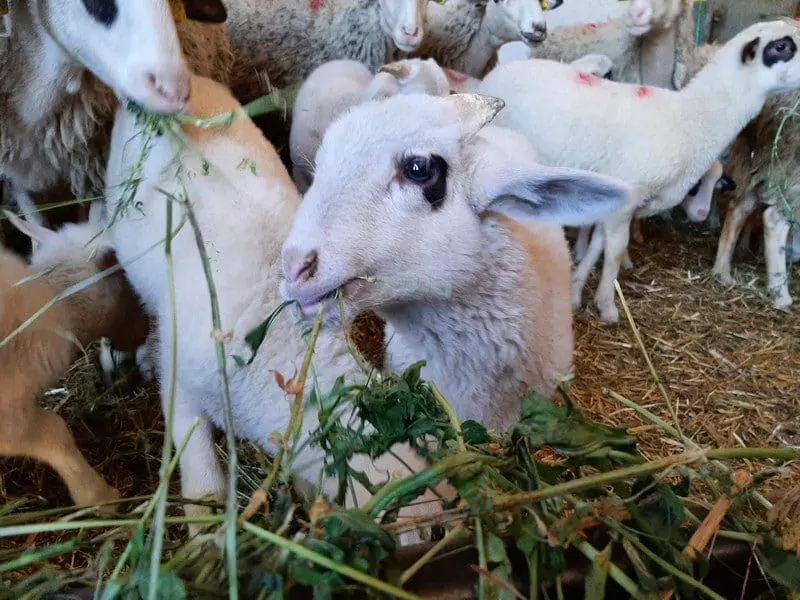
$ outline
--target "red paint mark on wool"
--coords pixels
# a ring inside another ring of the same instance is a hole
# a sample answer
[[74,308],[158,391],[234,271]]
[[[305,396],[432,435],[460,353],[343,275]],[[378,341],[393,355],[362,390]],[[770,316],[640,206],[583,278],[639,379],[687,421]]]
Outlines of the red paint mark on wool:
[[322,6],[324,5],[326,0],[309,0],[309,8],[312,13],[317,13]]
[[583,72],[577,72],[577,83],[580,85],[593,86],[599,78],[595,75]]
[[636,90],[635,94],[637,98],[643,99],[649,97],[652,93],[650,88],[643,86],[639,86]]
[[589,23],[582,26],[582,33],[587,34],[592,32],[596,30],[598,26],[597,24],[593,23]]

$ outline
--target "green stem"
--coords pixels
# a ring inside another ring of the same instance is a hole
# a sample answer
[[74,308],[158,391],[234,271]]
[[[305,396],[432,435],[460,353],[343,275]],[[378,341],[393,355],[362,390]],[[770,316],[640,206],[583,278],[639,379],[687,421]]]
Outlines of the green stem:
[[171,461],[172,441],[172,428],[174,419],[177,367],[177,305],[175,289],[173,256],[171,252],[172,240],[173,206],[172,197],[166,196],[166,229],[164,250],[170,308],[171,336],[172,336],[170,364],[171,368],[166,408],[163,445],[159,477],[160,481],[155,497],[157,506],[153,529],[153,542],[150,558],[150,575],[147,596],[148,600],[156,600],[158,593],[158,586],[164,538],[166,531],[165,523],[167,506],[168,468]]
[[302,420],[304,389],[314,350],[322,322],[323,311],[321,307],[312,330],[310,338],[296,384],[299,388],[295,396],[288,425],[283,435],[277,452],[272,462],[272,468],[260,487],[268,494],[275,483],[285,455],[288,451],[290,438],[293,432],[299,427]]
[[486,551],[482,521],[480,517],[476,517],[475,520],[476,547],[478,552],[479,560],[479,565],[482,571],[478,578],[478,600],[486,600],[486,585],[485,578],[482,573],[488,573],[488,563]]
[[[97,529],[131,526],[138,526],[141,522],[140,518],[131,519],[76,521],[63,521],[12,526],[0,528],[0,538],[23,536],[38,533],[70,531],[74,530]],[[192,523],[196,524],[211,525],[224,523],[224,516],[218,515],[207,515],[205,516],[183,517],[168,517],[164,520],[167,525]]]
[[303,546],[276,534],[258,527],[249,522],[243,522],[242,527],[253,535],[293,553],[300,557],[365,585],[375,590],[403,600],[421,600],[421,598],[351,567],[338,563]]
[[228,487],[226,499],[225,516],[226,529],[225,534],[225,555],[228,573],[228,599],[238,600],[238,587],[236,537],[237,519],[238,515],[236,503],[237,467],[238,462],[233,414],[226,363],[218,298],[210,262],[200,228],[190,201],[184,190],[183,200],[189,222],[193,230],[196,244],[201,260],[208,290],[211,308],[218,374],[221,382],[223,405],[223,417],[227,445],[228,461]]
[[724,598],[691,576],[674,566],[651,550],[645,545],[635,536],[631,534],[613,520],[604,518],[601,520],[610,528],[626,538],[631,543],[640,551],[646,555],[664,570],[672,576],[695,588],[715,600],[725,600]]
[[[635,582],[617,566],[613,562],[609,562],[609,574],[613,580],[628,593],[633,598],[641,598],[643,594]],[[592,562],[600,552],[587,541],[582,540],[574,546]]]
[[454,410],[450,404],[433,382],[429,382],[429,386],[434,397],[446,413],[453,428],[456,434],[460,452],[466,452],[466,445],[464,441],[463,434],[460,423]]
[[402,573],[399,579],[401,584],[405,584],[409,580],[426,564],[442,550],[446,546],[456,539],[460,537],[464,534],[464,528],[463,524],[459,524],[452,529],[438,542],[426,552],[411,566]]

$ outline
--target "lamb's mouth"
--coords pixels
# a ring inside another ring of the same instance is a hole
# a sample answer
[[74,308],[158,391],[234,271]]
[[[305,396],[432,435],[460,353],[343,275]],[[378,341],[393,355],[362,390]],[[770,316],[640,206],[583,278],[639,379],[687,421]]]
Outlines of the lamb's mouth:
[[347,298],[348,294],[351,290],[352,286],[359,278],[352,278],[323,294],[311,298],[295,299],[304,317],[315,317],[321,308],[324,312],[334,305],[338,306],[337,295],[340,291],[342,299]]

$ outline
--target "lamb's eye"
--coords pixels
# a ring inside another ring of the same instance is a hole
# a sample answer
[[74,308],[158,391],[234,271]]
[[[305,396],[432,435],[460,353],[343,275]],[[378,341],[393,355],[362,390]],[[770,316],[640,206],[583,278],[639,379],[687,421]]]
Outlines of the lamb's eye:
[[415,156],[408,159],[403,166],[403,174],[406,179],[415,183],[422,184],[428,183],[437,176],[436,162],[426,157]]

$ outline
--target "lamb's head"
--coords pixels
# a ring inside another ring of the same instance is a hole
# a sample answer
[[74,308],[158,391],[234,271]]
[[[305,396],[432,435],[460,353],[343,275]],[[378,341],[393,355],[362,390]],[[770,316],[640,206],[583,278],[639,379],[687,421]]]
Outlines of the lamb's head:
[[379,69],[370,88],[377,90],[370,98],[382,96],[386,97],[398,94],[408,94],[419,93],[441,96],[448,95],[450,88],[450,84],[444,71],[433,58],[424,59],[414,58],[397,61],[384,65]]
[[683,9],[688,10],[693,10],[692,5],[684,0],[632,0],[626,15],[626,21],[628,32],[635,36],[642,36],[654,29],[668,29],[673,25]]
[[731,39],[719,50],[713,56],[710,63],[720,63],[733,64],[751,79],[748,83],[742,80],[741,85],[757,89],[768,95],[783,92],[797,90],[800,86],[800,54],[797,49],[800,44],[800,23],[787,19],[757,23],[745,29]]
[[384,34],[391,37],[396,47],[403,52],[411,52],[417,49],[420,45],[424,36],[427,25],[427,0],[378,0],[380,9],[380,21]]
[[97,272],[106,268],[115,262],[114,248],[110,234],[105,231],[105,209],[102,202],[94,202],[91,206],[88,220],[80,223],[66,223],[55,231],[7,213],[8,218],[14,226],[31,239],[33,249],[30,259],[31,267],[36,270],[45,270],[56,266],[63,267],[83,267],[92,264]]
[[572,225],[594,223],[629,198],[630,188],[618,180],[574,169],[544,167],[535,161],[536,153],[526,139],[511,131],[486,125],[504,105],[500,99],[471,94],[456,94],[443,97],[420,95],[397,96],[356,106],[329,126],[316,157],[315,181],[305,196],[282,250],[282,295],[298,302],[304,315],[311,318],[323,306],[328,322],[337,322],[339,314],[336,291],[341,289],[346,320],[363,310],[372,309],[381,314],[419,302],[434,302],[472,288],[480,275],[478,256],[485,245],[487,211],[497,211],[519,219],[534,219]]
[[[12,30],[16,19],[33,19],[33,26],[40,30],[40,35],[51,42],[44,52],[59,52],[63,54],[63,62],[83,66],[91,71],[120,97],[134,100],[153,112],[173,114],[185,109],[190,93],[190,79],[167,0],[27,0],[26,5],[11,12]],[[198,20],[217,21],[224,16],[224,6],[221,12],[210,10],[217,6],[222,7],[220,0],[170,0],[180,10],[184,10]]]
[[485,25],[491,36],[491,44],[498,49],[502,44],[520,39],[527,44],[532,45],[544,41],[547,36],[547,26],[543,10],[539,0],[487,0],[485,18]]

